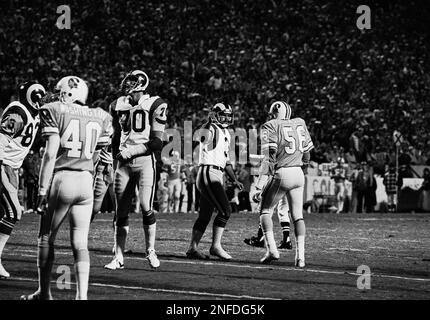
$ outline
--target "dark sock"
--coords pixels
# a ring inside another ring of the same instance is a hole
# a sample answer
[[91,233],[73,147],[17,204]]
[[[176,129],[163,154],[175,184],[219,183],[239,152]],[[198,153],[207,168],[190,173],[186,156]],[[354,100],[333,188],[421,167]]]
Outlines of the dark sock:
[[287,241],[289,237],[290,231],[290,223],[288,222],[281,222],[281,226],[283,235],[283,241]]

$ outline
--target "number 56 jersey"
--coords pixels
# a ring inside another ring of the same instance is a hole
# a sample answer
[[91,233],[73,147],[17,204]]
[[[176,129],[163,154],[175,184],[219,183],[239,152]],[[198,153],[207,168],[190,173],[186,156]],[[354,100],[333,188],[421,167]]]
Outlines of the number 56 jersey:
[[45,105],[40,109],[41,127],[42,136],[56,135],[60,135],[60,146],[57,155],[54,171],[64,170],[87,171],[93,172],[94,168],[93,161],[93,155],[97,146],[103,147],[109,144],[112,133],[112,118],[108,113],[100,108],[91,108],[76,104],[66,104],[59,102],[56,102]]
[[269,149],[276,149],[276,165],[275,169],[286,167],[294,167],[303,165],[302,159],[303,153],[308,152],[313,149],[314,146],[304,120],[300,118],[287,119],[289,120],[274,119],[267,122],[262,126],[261,136],[262,142],[262,151],[267,153]]

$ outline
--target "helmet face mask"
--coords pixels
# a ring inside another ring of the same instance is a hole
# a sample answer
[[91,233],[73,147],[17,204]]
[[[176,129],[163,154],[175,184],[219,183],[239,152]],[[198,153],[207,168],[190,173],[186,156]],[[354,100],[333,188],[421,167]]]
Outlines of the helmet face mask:
[[223,128],[227,128],[229,126],[233,124],[234,118],[231,106],[223,104],[224,103],[218,103],[212,108],[211,117],[214,122],[215,122],[220,124]]
[[23,84],[19,87],[19,101],[28,108],[36,111],[41,107],[39,106],[43,103],[43,99],[46,94],[45,88],[40,84],[36,82],[32,81],[31,82],[27,82]]
[[128,73],[122,81],[121,84],[121,90],[122,94],[127,95],[129,95],[136,92],[144,92],[148,86],[149,84],[149,79],[145,72],[139,70],[135,70],[134,72]]

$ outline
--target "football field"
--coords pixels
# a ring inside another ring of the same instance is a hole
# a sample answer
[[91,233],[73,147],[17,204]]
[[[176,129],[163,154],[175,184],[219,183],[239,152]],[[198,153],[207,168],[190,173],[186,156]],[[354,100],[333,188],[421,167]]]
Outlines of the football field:
[[[430,214],[319,214],[305,215],[307,231],[306,246],[306,268],[302,270],[293,267],[294,250],[281,250],[281,259],[270,265],[262,265],[258,262],[265,250],[244,245],[243,239],[255,234],[258,223],[258,214],[233,214],[226,228],[223,247],[235,258],[230,262],[222,262],[213,257],[206,261],[188,260],[185,255],[195,214],[158,214],[157,252],[162,265],[155,271],[151,270],[145,258],[141,217],[137,215],[131,217],[127,248],[133,251],[125,256],[125,269],[115,271],[105,270],[102,266],[110,261],[112,256],[113,236],[110,214],[99,215],[91,227],[89,243],[91,264],[89,299],[133,300],[138,299],[384,299],[430,299]],[[36,215],[25,215],[19,223],[6,248],[3,257],[3,265],[12,274],[10,279],[0,281],[0,299],[19,299],[19,295],[32,293],[37,287],[37,237],[39,220]],[[73,258],[69,245],[69,230],[66,220],[57,238],[55,263],[53,271],[53,295],[55,299],[73,299],[75,294],[74,277],[69,278],[68,269],[73,270]],[[212,227],[208,227],[207,233],[202,240],[201,249],[208,254]],[[356,268],[363,265],[370,269],[370,277],[361,277]],[[281,232],[275,217],[274,225],[277,239],[281,240]],[[365,283],[368,289],[359,289]]]

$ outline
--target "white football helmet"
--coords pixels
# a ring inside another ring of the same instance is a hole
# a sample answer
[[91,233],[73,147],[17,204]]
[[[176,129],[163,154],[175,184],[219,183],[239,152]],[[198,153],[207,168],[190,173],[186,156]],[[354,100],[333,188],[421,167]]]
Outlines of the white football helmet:
[[56,88],[59,92],[60,97],[60,101],[64,103],[70,103],[79,102],[85,106],[88,95],[88,87],[84,80],[78,77],[74,76],[68,76],[64,77],[57,83]]
[[273,119],[289,120],[291,117],[292,110],[289,104],[283,101],[276,101],[270,105],[269,114]]

